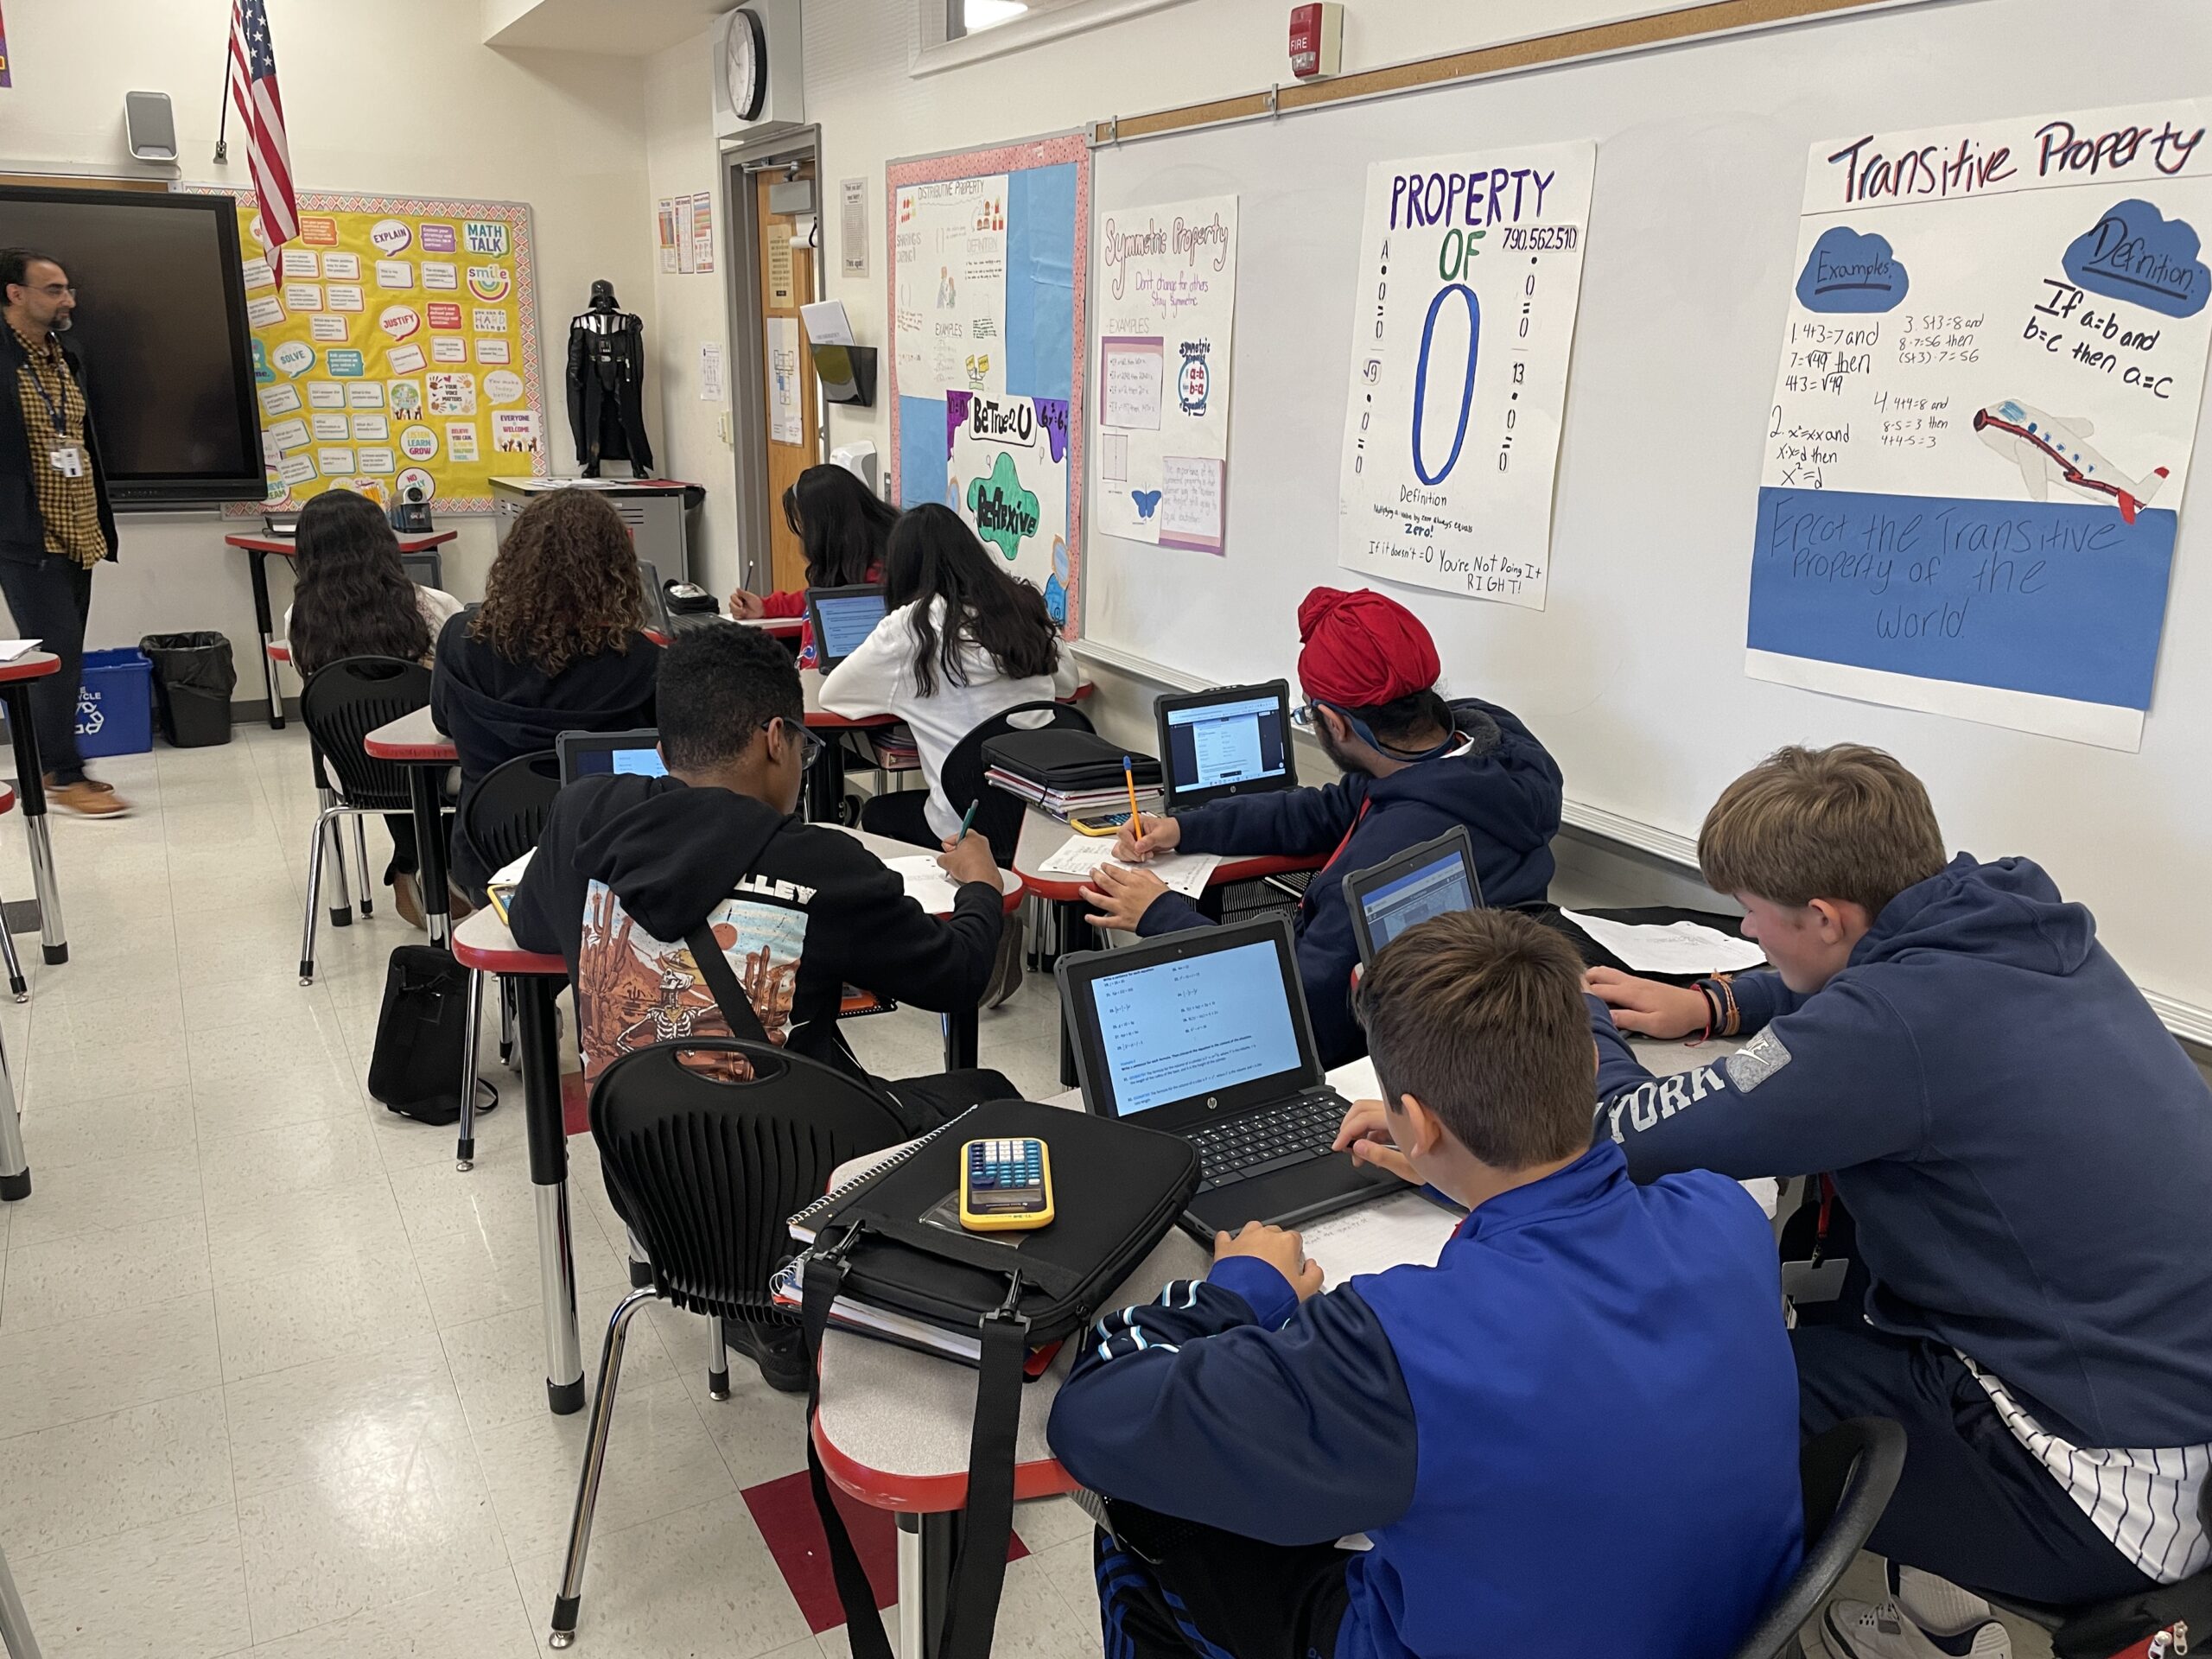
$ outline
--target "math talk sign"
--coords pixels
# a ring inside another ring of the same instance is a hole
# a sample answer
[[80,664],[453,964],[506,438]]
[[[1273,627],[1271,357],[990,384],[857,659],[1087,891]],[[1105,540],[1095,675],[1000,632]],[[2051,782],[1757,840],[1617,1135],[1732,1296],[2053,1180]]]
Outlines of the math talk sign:
[[1747,672],[1754,677],[2122,749],[2138,749],[2151,696],[2212,328],[2212,285],[2199,238],[2212,217],[2212,146],[2204,143],[2209,104],[2184,100],[2122,111],[2045,112],[1937,130],[1850,134],[1812,146],[1783,350],[1767,418],[1747,626]]
[[1546,603],[1554,474],[1579,296],[1596,151],[1588,142],[1372,164],[1369,168],[1340,478],[1339,563],[1374,575],[1538,610]]

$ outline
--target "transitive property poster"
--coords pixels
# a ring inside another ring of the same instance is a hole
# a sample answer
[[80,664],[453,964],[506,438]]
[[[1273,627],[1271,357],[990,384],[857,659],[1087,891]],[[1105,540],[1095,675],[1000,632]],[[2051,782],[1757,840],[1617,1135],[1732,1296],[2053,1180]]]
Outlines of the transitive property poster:
[[1554,485],[1594,171],[1595,143],[1580,143],[1371,164],[1369,170],[1340,478],[1339,562],[1372,575],[1537,610],[1545,606]]
[[1812,146],[1784,342],[1768,418],[1749,600],[1747,672],[1756,678],[2124,749],[2138,749],[2151,695],[2212,327],[2200,232],[2212,214],[2212,146],[2205,146],[2208,103],[2183,100],[2116,111],[2043,111],[1961,127],[1897,133],[1854,132]]

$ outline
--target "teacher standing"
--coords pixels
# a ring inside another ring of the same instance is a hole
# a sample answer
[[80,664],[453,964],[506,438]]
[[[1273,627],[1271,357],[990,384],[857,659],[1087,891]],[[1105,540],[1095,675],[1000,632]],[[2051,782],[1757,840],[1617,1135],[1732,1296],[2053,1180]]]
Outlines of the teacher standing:
[[58,671],[33,683],[31,703],[48,798],[55,805],[86,817],[115,817],[129,810],[111,786],[87,778],[77,747],[75,725],[93,567],[116,555],[118,535],[88,412],[80,361],[60,339],[71,325],[76,295],[61,264],[48,257],[21,249],[0,250],[0,286],[7,326],[0,336],[0,584],[19,636],[35,639],[60,659]]

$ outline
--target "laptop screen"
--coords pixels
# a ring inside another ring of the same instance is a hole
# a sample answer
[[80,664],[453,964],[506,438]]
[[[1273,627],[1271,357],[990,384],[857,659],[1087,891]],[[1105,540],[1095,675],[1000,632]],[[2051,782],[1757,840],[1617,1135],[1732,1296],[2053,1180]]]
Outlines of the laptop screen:
[[1455,845],[1440,850],[1432,860],[1363,894],[1362,903],[1372,949],[1378,953],[1409,927],[1434,917],[1478,907],[1468,881],[1465,860],[1461,849]]
[[658,777],[666,775],[666,768],[658,752],[657,730],[642,730],[612,734],[563,733],[557,742],[563,785],[588,777],[611,774]]
[[1100,1047],[1111,1085],[1112,1103],[1120,1116],[1218,1091],[1251,1080],[1298,1071],[1303,1065],[1275,944],[1265,938],[1224,950],[1101,975],[1091,982]]
[[850,655],[868,638],[886,613],[886,603],[880,590],[816,597],[814,603],[823,636],[819,645],[819,654],[832,660],[840,660]]
[[1281,703],[1275,696],[1244,694],[1226,701],[1171,708],[1166,714],[1169,772],[1173,790],[1177,795],[1283,777],[1286,772],[1286,734],[1281,725]]

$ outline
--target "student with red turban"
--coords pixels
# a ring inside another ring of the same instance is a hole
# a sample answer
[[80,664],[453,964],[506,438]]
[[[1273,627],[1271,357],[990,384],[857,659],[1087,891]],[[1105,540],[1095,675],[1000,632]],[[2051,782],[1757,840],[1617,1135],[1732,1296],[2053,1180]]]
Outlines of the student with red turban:
[[[1116,855],[1137,861],[1173,849],[1198,853],[1326,857],[1300,905],[1294,923],[1301,974],[1323,1063],[1332,1066],[1358,1057],[1365,1049],[1350,1001],[1357,947],[1340,887],[1343,878],[1463,823],[1470,832],[1485,903],[1500,908],[1544,899],[1554,865],[1549,844],[1560,824],[1563,782],[1558,765],[1518,718],[1503,708],[1471,698],[1448,702],[1435,690],[1440,666],[1433,641],[1418,617],[1382,593],[1315,588],[1300,605],[1299,679],[1306,702],[1293,718],[1311,731],[1344,775],[1336,785],[1224,799],[1177,817],[1147,817],[1141,839],[1123,828]],[[1208,918],[1149,873],[1100,865],[1086,893],[1094,925],[1151,936],[1208,924]]]

